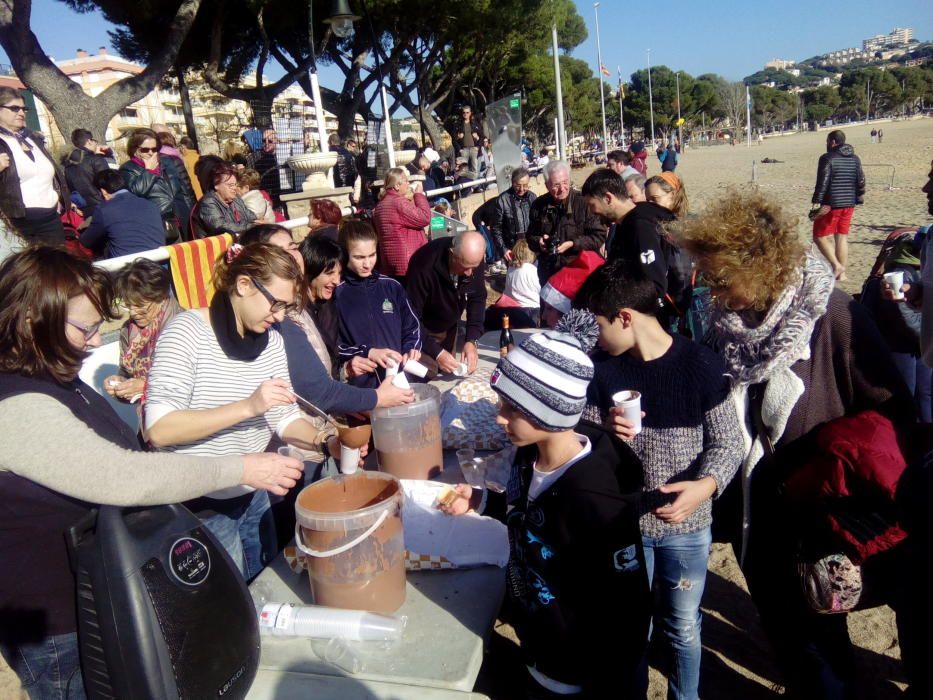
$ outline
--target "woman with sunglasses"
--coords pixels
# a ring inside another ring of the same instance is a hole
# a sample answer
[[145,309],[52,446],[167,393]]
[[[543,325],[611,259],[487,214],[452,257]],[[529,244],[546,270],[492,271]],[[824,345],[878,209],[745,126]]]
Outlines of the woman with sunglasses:
[[193,191],[181,172],[183,168],[170,158],[159,153],[160,147],[157,134],[149,129],[136,129],[127,141],[127,154],[130,159],[120,167],[120,171],[130,192],[153,202],[159,206],[166,231],[166,243],[175,243],[181,238],[188,239],[190,211],[194,205]]
[[0,87],[0,209],[27,240],[64,243],[64,232],[60,216],[68,205],[63,197],[69,192],[63,173],[45,147],[44,142],[25,127],[27,108],[19,91],[8,87]]
[[[263,451],[275,435],[298,448],[328,453],[339,448],[336,439],[302,418],[288,379],[288,366],[282,336],[274,328],[297,303],[302,274],[293,256],[276,246],[260,243],[243,247],[235,243],[216,264],[214,272],[215,294],[208,309],[191,309],[176,316],[163,331],[155,348],[144,405],[144,436],[156,449],[185,454],[215,456]],[[254,577],[275,553],[275,534],[268,514],[268,494],[235,488],[219,490],[188,504],[224,546],[249,580]]]
[[107,274],[55,247],[39,245],[13,255],[0,266],[0,491],[0,650],[32,698],[85,698],[78,658],[76,626],[78,596],[66,544],[66,531],[86,516],[95,505],[144,506],[184,501],[220,489],[250,487],[283,494],[302,477],[298,461],[274,454],[238,454],[189,456],[141,452],[134,430],[117,417],[108,402],[77,376],[89,350],[101,346],[100,325],[112,315],[112,294]]

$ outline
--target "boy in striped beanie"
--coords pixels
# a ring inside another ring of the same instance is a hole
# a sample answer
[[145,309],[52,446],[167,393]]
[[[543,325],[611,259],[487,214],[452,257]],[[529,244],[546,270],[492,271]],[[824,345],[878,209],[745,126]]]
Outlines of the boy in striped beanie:
[[[628,446],[600,426],[579,424],[594,366],[587,354],[593,348],[599,332],[594,316],[575,309],[563,317],[556,328],[530,336],[503,358],[491,377],[491,384],[502,400],[497,421],[518,448],[506,496],[512,508],[507,517],[511,549],[508,570],[508,591],[515,613],[514,624],[526,662],[529,697],[550,697],[554,694],[584,698],[627,697],[637,695],[638,667],[646,644],[649,614],[648,584],[635,507],[640,493],[640,463]],[[612,644],[605,643],[606,633],[611,634]]]

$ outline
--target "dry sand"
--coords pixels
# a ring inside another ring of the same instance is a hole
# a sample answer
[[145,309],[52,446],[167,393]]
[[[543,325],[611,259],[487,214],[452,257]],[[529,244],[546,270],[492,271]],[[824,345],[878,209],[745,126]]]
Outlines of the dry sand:
[[[876,256],[881,241],[895,227],[929,223],[925,196],[919,191],[927,179],[933,152],[933,119],[884,123],[884,143],[871,144],[868,125],[845,129],[848,140],[862,160],[869,185],[864,205],[856,209],[850,240],[849,280],[840,286],[848,292],[858,291]],[[701,695],[706,698],[766,699],[782,694],[781,678],[730,547],[714,544],[704,601],[703,654]],[[748,186],[752,177],[752,160],[757,161],[758,186],[801,216],[800,234],[808,237],[810,226],[805,217],[810,205],[817,159],[824,149],[826,131],[765,139],[761,145],[717,146],[685,151],[677,171],[684,179],[692,208],[698,209],[731,186]],[[904,685],[893,613],[885,607],[849,615],[849,630],[857,649],[861,697],[881,700],[900,697]],[[476,689],[497,700],[518,697],[516,682],[519,657],[511,627],[498,624]],[[17,678],[0,662],[0,699],[19,698]],[[666,696],[666,680],[656,668],[652,668],[649,697],[660,700]],[[479,194],[464,201],[464,220],[483,199]],[[590,170],[574,170],[573,179],[579,186]],[[659,172],[658,160],[649,157],[649,175]],[[771,164],[759,163],[765,157],[784,162]],[[894,167],[894,190],[888,189]]]

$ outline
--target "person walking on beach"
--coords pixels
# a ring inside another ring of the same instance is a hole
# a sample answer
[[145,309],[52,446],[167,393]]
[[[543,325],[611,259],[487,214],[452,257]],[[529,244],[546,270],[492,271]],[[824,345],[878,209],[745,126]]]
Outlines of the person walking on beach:
[[848,255],[848,234],[855,205],[863,203],[865,188],[865,178],[861,163],[852,146],[847,144],[844,131],[834,130],[827,135],[827,152],[820,157],[812,203],[816,206],[809,215],[813,222],[813,239],[820,251],[831,265],[837,280],[844,281]]

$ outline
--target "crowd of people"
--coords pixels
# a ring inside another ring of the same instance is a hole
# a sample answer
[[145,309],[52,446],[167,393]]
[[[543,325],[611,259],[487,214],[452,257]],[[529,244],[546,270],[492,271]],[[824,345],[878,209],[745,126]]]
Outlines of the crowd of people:
[[[262,131],[251,160],[203,156],[162,130],[137,129],[127,141],[128,162],[113,170],[88,131],[76,132],[64,177],[41,145],[22,131],[23,99],[0,90],[0,209],[32,244],[0,265],[0,479],[7,499],[0,511],[0,572],[0,650],[33,697],[81,697],[74,589],[63,531],[97,503],[139,505],[181,501],[198,516],[246,580],[251,580],[281,551],[294,529],[294,499],[303,485],[335,473],[336,433],[330,423],[301,411],[296,397],[305,397],[328,414],[349,416],[412,402],[415,392],[394,386],[386,370],[414,359],[427,366],[427,376],[472,374],[478,368],[480,337],[504,323],[531,332],[501,358],[490,382],[500,401],[497,422],[518,449],[506,493],[481,498],[466,484],[444,509],[454,516],[478,506],[506,520],[511,542],[507,609],[522,644],[528,698],[645,696],[649,638],[665,651],[669,698],[697,698],[701,675],[701,605],[712,541],[731,542],[791,693],[814,698],[854,698],[855,664],[845,614],[859,606],[889,603],[897,613],[905,671],[917,698],[928,693],[921,653],[927,617],[915,570],[931,532],[922,498],[895,491],[899,478],[926,484],[924,422],[930,423],[929,372],[923,404],[917,378],[923,332],[917,320],[914,348],[889,348],[877,308],[919,310],[933,268],[907,277],[901,289],[878,283],[876,305],[860,304],[835,287],[845,272],[845,237],[854,207],[864,195],[864,176],[842,132],[830,133],[814,192],[814,247],[800,240],[794,218],[758,191],[732,191],[698,213],[691,211],[674,144],[662,154],[660,173],[648,178],[645,144],[615,151],[576,189],[568,162],[549,159],[543,170],[546,193],[535,197],[527,168],[512,170],[510,188],[487,201],[466,233],[429,238],[432,204],[424,192],[440,157],[432,148],[419,149],[414,169],[390,168],[371,211],[344,217],[333,202],[314,202],[309,235],[299,242],[276,221],[279,193],[265,178],[275,131]],[[169,272],[156,262],[137,260],[112,277],[64,248],[57,228],[68,191],[80,193],[91,222],[79,240],[105,256],[127,255],[175,240],[229,233],[236,239],[215,263],[210,307],[182,310],[173,296]],[[77,374],[89,351],[101,344],[100,325],[124,313],[118,374],[105,378],[99,391],[139,407],[134,431]],[[470,171],[478,170],[487,142],[476,117],[465,107],[452,128],[454,150]],[[336,179],[345,186],[357,177],[355,154],[337,139]],[[506,269],[503,293],[490,305],[488,275],[499,264]],[[275,453],[283,443],[301,450],[302,461]],[[933,244],[917,234],[913,250]],[[892,350],[913,360],[896,364]],[[891,257],[891,271],[908,258]]]

